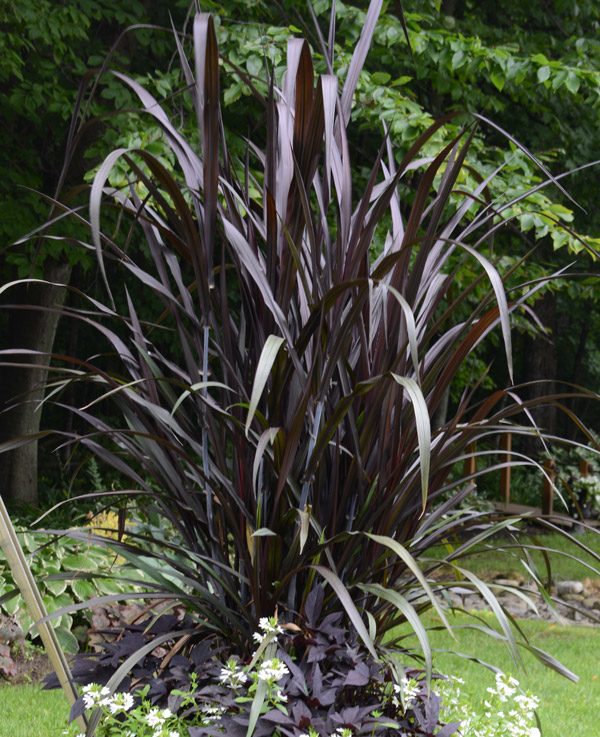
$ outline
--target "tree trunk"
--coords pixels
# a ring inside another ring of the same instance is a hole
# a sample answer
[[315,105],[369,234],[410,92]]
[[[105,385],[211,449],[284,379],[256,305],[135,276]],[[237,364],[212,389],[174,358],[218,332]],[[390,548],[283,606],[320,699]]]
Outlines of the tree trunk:
[[441,12],[445,15],[454,16],[456,12],[456,7],[457,3],[456,0],[443,0],[441,7]]
[[[35,435],[40,429],[41,411],[35,411],[44,395],[44,389],[48,374],[47,365],[49,359],[45,356],[2,357],[0,365],[0,408],[2,412],[2,421],[0,425],[0,443],[19,437]],[[59,318],[59,311],[64,302],[66,289],[38,284],[30,284],[14,288],[5,293],[4,305],[15,305],[12,309],[8,307],[8,323],[3,342],[5,348],[32,349],[47,354],[51,354]],[[0,493],[5,501],[13,505],[29,504],[36,505],[38,498],[38,443],[34,440],[19,448],[0,453]],[[47,281],[68,285],[71,269],[69,264],[58,264],[48,261],[45,270],[45,277]],[[10,362],[27,363],[31,368],[12,367],[5,365]],[[36,306],[41,309],[26,309],[27,306]]]

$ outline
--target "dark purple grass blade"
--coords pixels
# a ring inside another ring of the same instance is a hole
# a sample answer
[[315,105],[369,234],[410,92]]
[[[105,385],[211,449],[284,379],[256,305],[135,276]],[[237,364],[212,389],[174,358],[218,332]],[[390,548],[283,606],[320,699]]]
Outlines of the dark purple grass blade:
[[361,34],[354,51],[348,71],[343,90],[341,100],[341,113],[343,117],[345,127],[349,123],[352,102],[361,71],[362,71],[371,43],[376,24],[383,4],[382,0],[371,0],[370,2]]

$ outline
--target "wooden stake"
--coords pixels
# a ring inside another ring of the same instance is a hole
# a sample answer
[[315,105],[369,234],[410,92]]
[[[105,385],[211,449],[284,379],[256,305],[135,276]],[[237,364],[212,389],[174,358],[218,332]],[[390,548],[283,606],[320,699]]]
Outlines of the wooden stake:
[[[506,466],[501,469],[500,482],[500,493],[501,499],[506,506],[510,503],[511,471],[511,466]],[[501,452],[500,458],[503,463],[510,463],[511,459],[512,443],[512,433],[502,433],[500,442]]]
[[464,462],[463,471],[463,475],[474,483],[475,483],[474,479],[470,478],[477,472],[477,461],[475,453],[476,449],[476,443],[470,443],[466,449],[466,453],[469,454],[467,458],[465,458]]
[[548,459],[544,463],[544,469],[546,473],[543,480],[542,499],[542,515],[547,516],[552,515],[553,511],[554,489],[554,481],[556,473],[554,460]]
[[[61,648],[54,630],[48,621],[40,621],[46,619],[47,613],[39,589],[29,567],[15,531],[1,496],[0,497],[0,548],[4,553],[14,580],[22,595],[28,610],[29,614],[34,621],[34,626],[41,638],[48,656],[67,699],[71,705],[77,700],[78,694],[65,656]],[[87,721],[83,715],[77,720],[85,733],[87,727]]]

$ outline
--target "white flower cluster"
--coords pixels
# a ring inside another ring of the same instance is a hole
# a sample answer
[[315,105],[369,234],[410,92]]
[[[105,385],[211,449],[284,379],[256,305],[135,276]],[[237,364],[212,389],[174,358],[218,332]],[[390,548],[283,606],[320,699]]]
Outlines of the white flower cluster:
[[397,708],[401,708],[405,711],[410,708],[415,701],[419,692],[419,682],[413,678],[409,678],[405,675],[403,675],[400,680],[400,684],[394,684],[393,687],[394,694],[392,698],[393,705]]
[[92,683],[83,687],[82,691],[83,695],[82,698],[86,709],[91,709],[95,707],[106,707],[113,715],[127,712],[133,708],[134,704],[133,696],[129,693],[121,692],[112,695],[108,687]]
[[461,699],[461,693],[460,686],[464,684],[464,679],[454,676],[449,676],[447,680],[438,684],[437,681],[435,691],[442,699],[443,705],[442,707],[446,713],[457,714],[463,707],[463,703]]
[[217,722],[223,715],[226,711],[225,707],[219,706],[217,705],[205,704],[200,709],[202,716],[202,720],[205,725],[211,724]]
[[449,721],[461,721],[461,737],[541,737],[539,729],[535,724],[535,711],[539,705],[539,698],[521,691],[517,680],[502,673],[496,673],[495,686],[487,688],[488,697],[483,701],[482,708],[476,710],[463,700],[457,683],[459,679],[452,678],[438,686],[436,690],[442,699],[444,706],[444,717]]
[[539,700],[537,697],[530,694],[519,694],[515,697],[515,701],[523,712],[529,712],[533,717],[533,713],[539,706]]
[[159,709],[158,707],[154,707],[146,716],[146,721],[149,726],[154,727],[162,727],[167,720],[173,716],[173,715],[170,709]]
[[[345,727],[338,727],[329,737],[353,737],[354,733],[353,733],[352,729]],[[309,727],[309,733],[303,733],[298,737],[319,737],[319,733],[311,727]]]
[[496,684],[495,688],[489,687],[486,689],[489,694],[498,696],[499,700],[503,703],[507,702],[512,697],[518,692],[519,682],[514,678],[502,673],[496,673]]
[[260,632],[254,632],[253,637],[254,641],[258,644],[262,643],[266,636],[271,635],[276,636],[284,632],[278,623],[277,617],[266,618],[268,617],[263,617],[259,619],[259,628]]
[[273,682],[280,680],[290,673],[285,663],[284,663],[277,658],[272,658],[272,659],[264,661],[261,665],[258,672],[258,680]]
[[167,723],[174,716],[171,710],[167,708],[161,709],[157,707],[153,707],[145,716],[145,720],[148,726],[152,727],[154,731],[152,737],[181,737],[180,732],[176,730],[169,729]]
[[578,479],[578,484],[582,487],[590,494],[595,494],[600,493],[600,476],[593,474],[587,475],[580,475]]
[[107,705],[107,700],[110,696],[110,689],[104,685],[104,687],[99,684],[91,683],[92,684],[85,685],[82,690],[83,696],[83,701],[86,709],[90,709],[99,706]]
[[245,671],[241,668],[239,666],[236,660],[232,658],[221,668],[219,680],[222,684],[234,690],[241,688],[249,679]]
[[113,695],[108,701],[107,705],[111,714],[125,713],[132,709],[134,705],[134,698],[130,693],[120,692]]
[[[144,702],[141,707],[134,709],[135,701],[131,693],[119,692],[112,695],[108,687],[97,684],[90,684],[83,687],[82,699],[86,709],[101,708],[104,712],[104,718],[114,725],[133,726],[139,719],[146,726],[142,728],[143,735],[147,735],[147,727],[152,729],[152,737],[182,737],[180,730],[172,728],[177,719],[170,709],[161,709],[157,707],[152,707],[145,713],[149,706],[148,702]],[[113,721],[113,717],[118,717],[125,714],[133,721],[127,722]],[[138,731],[127,730],[121,733],[125,737],[138,737]],[[86,737],[82,733],[75,737]]]

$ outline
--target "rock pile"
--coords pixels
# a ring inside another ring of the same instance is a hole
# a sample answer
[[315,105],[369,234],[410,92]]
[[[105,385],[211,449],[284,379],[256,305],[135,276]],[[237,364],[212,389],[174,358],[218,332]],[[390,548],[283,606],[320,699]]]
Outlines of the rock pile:
[[[527,581],[521,574],[511,574],[510,578],[504,577],[496,578],[488,584],[504,608],[515,618],[540,619],[565,624],[575,623],[600,626],[600,579],[586,578],[582,581],[572,580],[558,582],[550,591],[552,605],[548,604],[541,595],[535,582]],[[451,590],[450,596],[452,605],[469,610],[482,610],[490,608],[484,598],[470,588],[458,585]]]

